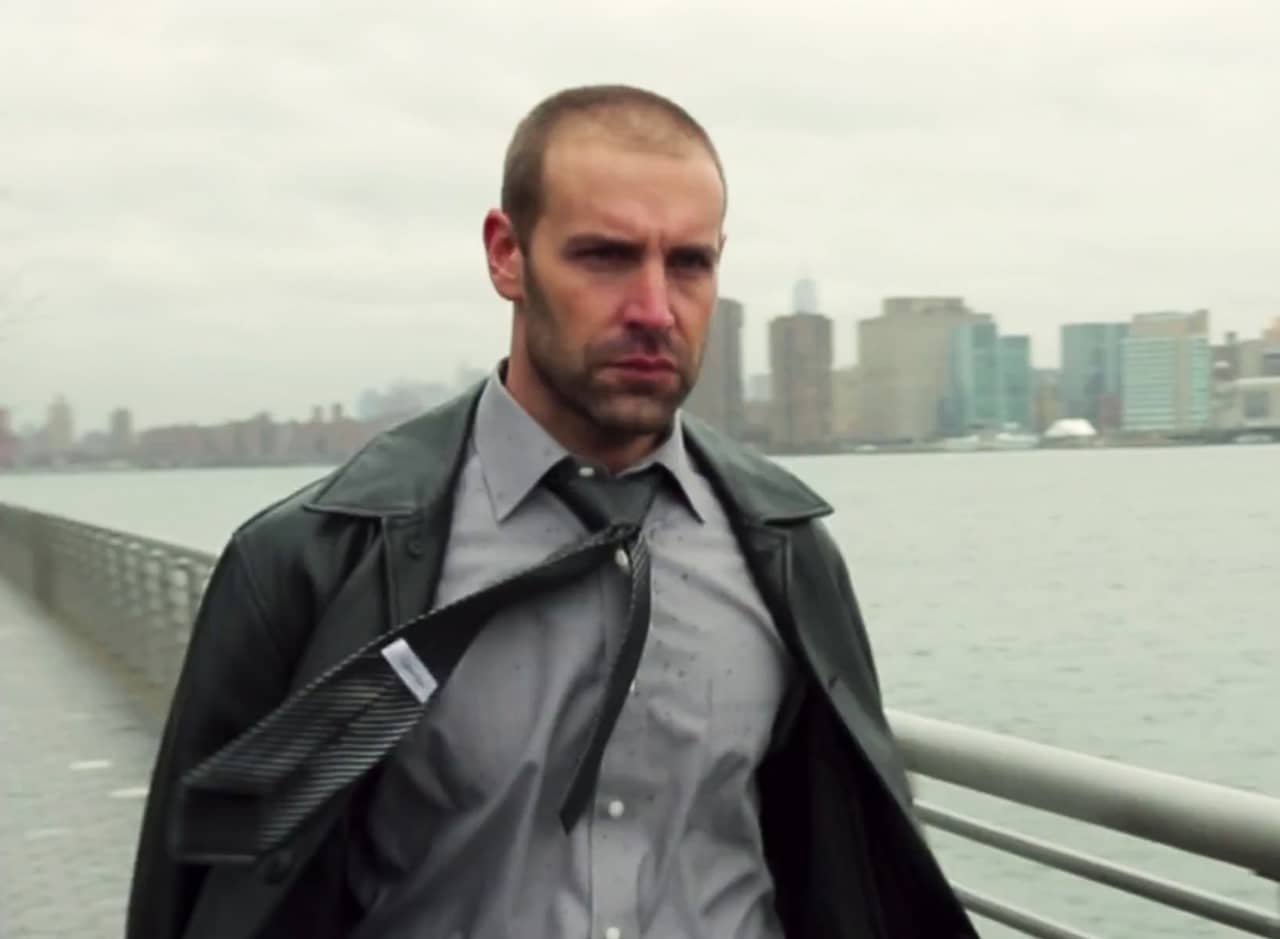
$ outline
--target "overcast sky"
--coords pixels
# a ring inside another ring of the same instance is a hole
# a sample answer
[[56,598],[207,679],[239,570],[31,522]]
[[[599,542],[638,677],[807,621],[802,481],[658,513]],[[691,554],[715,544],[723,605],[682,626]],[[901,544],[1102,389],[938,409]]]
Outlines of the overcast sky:
[[816,278],[823,312],[836,319],[838,364],[854,361],[855,320],[875,314],[885,294],[960,294],[1011,332],[1030,332],[1037,365],[1056,364],[1058,324],[1075,319],[1124,319],[1139,311],[1209,307],[1214,337],[1231,328],[1252,335],[1280,311],[1280,10],[1278,0],[1144,0],[869,2],[493,3],[254,0],[6,0],[0,13],[0,402],[35,421],[59,391],[76,406],[78,431],[104,424],[110,407],[131,406],[140,424],[242,417],[265,407],[281,418],[305,416],[313,402],[353,402],[360,389],[399,378],[453,378],[460,364],[488,367],[505,351],[509,312],[492,293],[484,272],[479,223],[497,197],[502,152],[515,121],[541,96],[565,85],[599,81],[637,82],[676,97],[707,125],[722,151],[732,194],[721,293],[745,302],[748,369],[764,370],[767,319],[788,310],[794,280]]

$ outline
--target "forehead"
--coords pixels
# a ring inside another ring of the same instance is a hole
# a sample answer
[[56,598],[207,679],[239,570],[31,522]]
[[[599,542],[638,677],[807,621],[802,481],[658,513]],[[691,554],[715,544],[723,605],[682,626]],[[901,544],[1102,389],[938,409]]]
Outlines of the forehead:
[[543,160],[543,219],[556,228],[595,228],[638,237],[714,237],[720,230],[724,207],[724,191],[714,159],[694,140],[663,141],[661,146],[646,146],[585,122],[572,122],[554,132]]

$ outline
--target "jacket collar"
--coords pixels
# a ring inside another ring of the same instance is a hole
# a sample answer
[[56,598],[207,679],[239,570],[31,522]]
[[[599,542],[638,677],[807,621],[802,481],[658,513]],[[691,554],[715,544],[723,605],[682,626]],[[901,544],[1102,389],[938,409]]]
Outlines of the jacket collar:
[[[483,380],[454,399],[380,434],[325,479],[305,507],[315,512],[382,518],[434,513],[451,494],[464,457],[484,384]],[[789,524],[830,514],[833,508],[798,479],[757,452],[732,441],[706,423],[685,412],[682,416],[686,445],[732,514],[756,524]]]

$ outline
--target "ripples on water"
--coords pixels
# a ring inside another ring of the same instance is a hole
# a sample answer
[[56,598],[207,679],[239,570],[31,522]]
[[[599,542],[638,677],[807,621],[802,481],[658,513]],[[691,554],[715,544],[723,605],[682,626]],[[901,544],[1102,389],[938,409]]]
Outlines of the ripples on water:
[[[838,508],[829,523],[845,554],[873,638],[888,706],[1210,781],[1280,796],[1280,488],[1280,446],[1178,449],[809,457],[782,460]],[[218,551],[232,526],[260,507],[326,471],[310,468],[0,477],[0,501],[16,502],[210,551]],[[1216,936],[1226,933],[1134,899],[1105,897],[1097,887],[934,834],[940,855],[955,880],[1105,937]],[[1275,911],[1280,897],[1255,879],[1123,837],[1098,834],[1051,817],[925,783],[924,798],[1135,866],[1158,866],[1160,871]],[[984,923],[983,936],[1015,935]]]

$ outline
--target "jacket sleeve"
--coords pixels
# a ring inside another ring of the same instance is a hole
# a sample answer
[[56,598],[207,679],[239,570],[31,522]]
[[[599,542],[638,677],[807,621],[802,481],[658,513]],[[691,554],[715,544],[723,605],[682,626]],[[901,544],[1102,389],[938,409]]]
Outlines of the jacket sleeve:
[[270,618],[238,537],[233,538],[216,563],[193,624],[183,665],[171,701],[152,776],[139,838],[127,914],[126,939],[179,939],[183,933],[208,867],[176,863],[170,850],[169,830],[178,780],[189,768],[247,728],[281,701],[287,692],[291,669],[272,634]]

